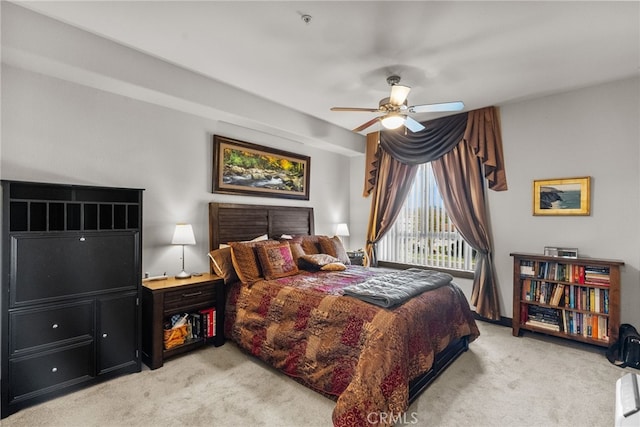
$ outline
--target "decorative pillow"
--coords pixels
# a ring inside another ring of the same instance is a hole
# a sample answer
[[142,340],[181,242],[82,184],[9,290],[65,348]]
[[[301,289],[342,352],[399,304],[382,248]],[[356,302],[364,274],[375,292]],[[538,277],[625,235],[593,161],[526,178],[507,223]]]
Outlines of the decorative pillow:
[[338,236],[335,236],[331,238],[322,235],[319,239],[319,244],[322,252],[333,256],[339,259],[343,264],[347,265],[351,264],[350,260],[342,243],[342,242]]
[[295,242],[294,242],[289,243],[289,244],[292,255],[293,258],[296,263],[297,264],[300,257],[304,256],[306,254],[303,249],[301,243]]
[[[240,243],[248,243],[253,242],[264,241],[268,240],[268,235],[266,234],[259,236],[251,240],[239,242]],[[219,247],[220,249],[230,247],[230,245],[228,244],[219,244]]]
[[210,252],[209,256],[212,262],[213,268],[216,274],[224,279],[224,284],[231,284],[239,280],[232,262],[231,247],[225,247],[227,248],[218,249]]
[[319,236],[312,235],[310,236],[297,236],[294,240],[294,242],[299,242],[304,250],[305,254],[317,254],[322,253],[318,244]]
[[299,258],[299,262],[302,268],[313,270],[317,270],[324,266],[328,264],[339,262],[339,259],[327,254],[312,254],[308,255],[304,255]]
[[332,263],[326,264],[320,268],[320,270],[325,271],[342,271],[347,269],[346,265],[340,262],[334,262]]
[[262,279],[263,277],[262,271],[255,250],[255,246],[270,245],[276,245],[280,242],[269,240],[264,241],[252,242],[230,242],[231,250],[232,262],[236,272],[241,282],[250,284]]
[[269,280],[298,274],[299,271],[297,266],[296,261],[293,257],[288,243],[283,243],[276,245],[268,245],[256,246],[256,250],[265,279]]

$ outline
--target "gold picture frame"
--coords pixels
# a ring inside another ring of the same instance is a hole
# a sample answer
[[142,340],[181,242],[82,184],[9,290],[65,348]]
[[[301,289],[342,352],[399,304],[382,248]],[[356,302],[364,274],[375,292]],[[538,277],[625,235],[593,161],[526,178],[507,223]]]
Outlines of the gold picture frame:
[[554,216],[571,215],[586,216],[590,215],[590,177],[578,177],[572,178],[533,180],[533,215],[538,216]]
[[216,193],[309,200],[310,157],[221,136],[213,135],[213,192]]

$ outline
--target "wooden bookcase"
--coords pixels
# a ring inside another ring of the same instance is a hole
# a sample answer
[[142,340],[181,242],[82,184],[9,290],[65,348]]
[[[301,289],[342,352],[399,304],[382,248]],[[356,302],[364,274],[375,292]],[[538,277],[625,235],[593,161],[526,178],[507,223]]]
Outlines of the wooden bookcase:
[[512,331],[514,336],[519,336],[522,330],[533,331],[606,347],[616,341],[620,324],[620,267],[624,265],[624,261],[592,258],[566,258],[524,253],[510,253],[514,259],[513,270],[513,312]]

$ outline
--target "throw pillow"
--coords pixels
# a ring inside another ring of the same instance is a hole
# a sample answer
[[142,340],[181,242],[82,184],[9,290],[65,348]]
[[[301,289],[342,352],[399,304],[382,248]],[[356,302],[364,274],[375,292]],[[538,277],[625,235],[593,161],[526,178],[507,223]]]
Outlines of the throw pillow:
[[267,245],[255,247],[265,279],[270,280],[293,275],[298,274],[299,270],[293,257],[288,243],[282,243],[277,245]]
[[340,262],[340,260],[330,255],[326,254],[310,254],[299,257],[299,262],[302,268],[309,270],[318,270],[325,265],[337,262]]
[[263,274],[255,251],[255,247],[265,245],[276,245],[280,243],[276,241],[266,240],[267,241],[251,242],[230,242],[232,259],[233,265],[240,281],[244,283],[251,284],[259,280],[263,279]]
[[325,271],[343,271],[347,269],[346,265],[340,262],[334,262],[332,263],[326,264],[320,268],[320,270]]
[[212,262],[214,272],[219,276],[223,278],[226,285],[237,281],[238,277],[232,262],[231,250],[230,246],[225,248],[219,249],[210,252],[209,256]]
[[338,258],[342,263],[346,265],[350,265],[351,263],[346,251],[339,237],[335,236],[331,238],[324,236],[319,237],[319,244],[322,252]]

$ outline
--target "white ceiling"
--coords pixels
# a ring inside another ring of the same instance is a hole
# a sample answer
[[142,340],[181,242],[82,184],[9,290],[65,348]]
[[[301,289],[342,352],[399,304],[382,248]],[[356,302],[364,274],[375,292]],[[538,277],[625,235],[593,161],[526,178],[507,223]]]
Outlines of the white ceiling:
[[[379,100],[389,95],[386,76],[400,74],[402,84],[410,86],[409,105],[462,100],[468,110],[518,101],[628,77],[640,74],[640,2],[593,1],[589,2],[387,1],[196,1],[90,1],[72,2],[46,1],[42,2],[15,2],[33,10],[146,53],[347,129],[351,129],[374,117],[374,113],[329,111],[331,106],[377,107]],[[434,115],[423,114],[413,116],[420,121],[427,120]],[[312,16],[308,24],[301,17],[305,14]]]

